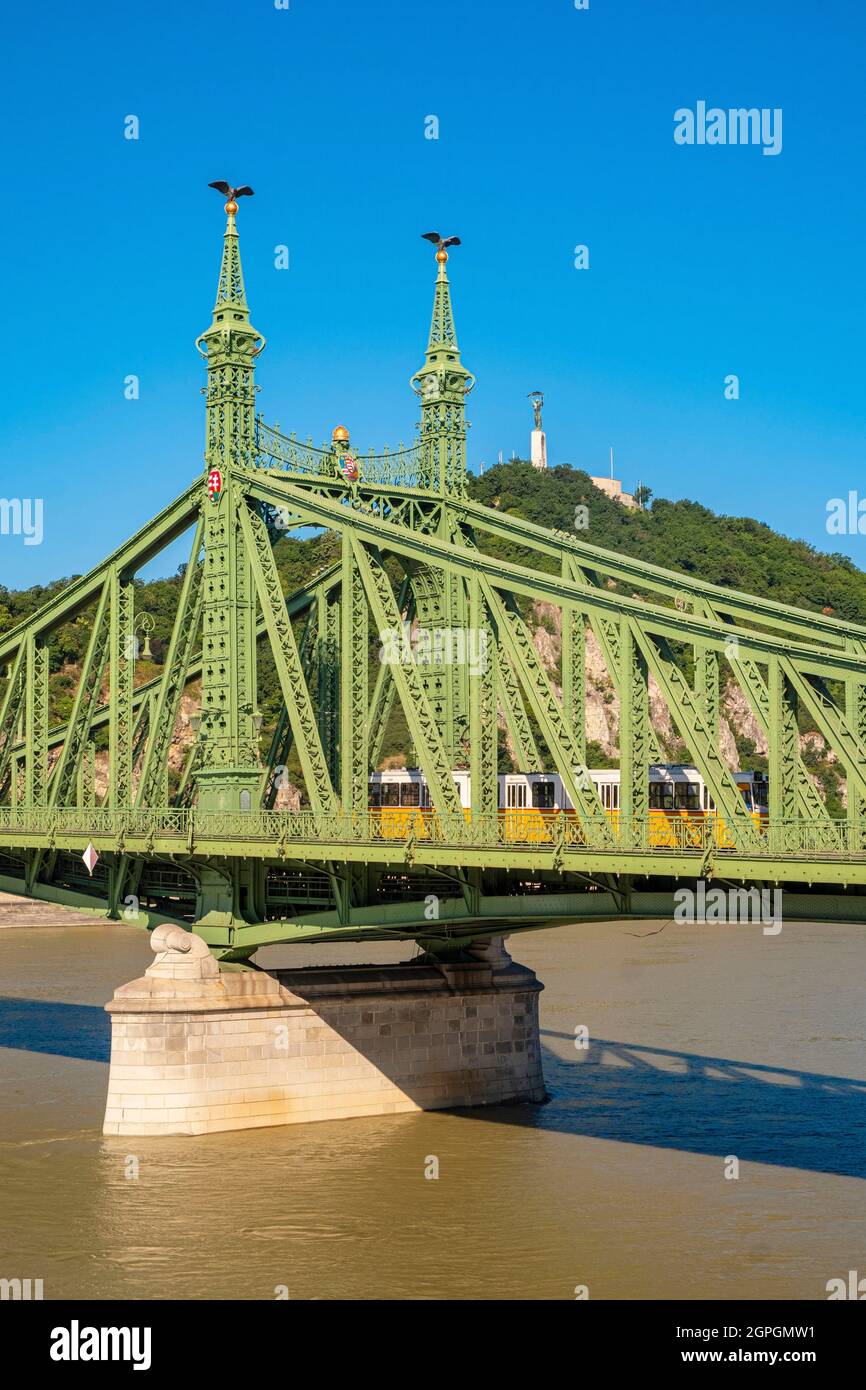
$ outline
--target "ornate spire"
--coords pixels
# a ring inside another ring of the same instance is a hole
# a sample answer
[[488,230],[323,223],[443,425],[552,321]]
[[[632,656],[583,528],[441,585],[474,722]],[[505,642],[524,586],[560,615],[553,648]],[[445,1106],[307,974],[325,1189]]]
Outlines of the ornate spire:
[[227,222],[224,238],[223,253],[216,299],[213,312],[215,323],[219,313],[229,310],[238,312],[246,322],[249,318],[249,309],[247,305],[236,222],[237,204],[231,201],[226,204]]
[[210,328],[197,339],[197,347],[208,363],[206,461],[209,467],[250,466],[254,463],[255,389],[253,380],[255,360],[265,345],[264,337],[251,325],[244,283],[236,221],[238,204],[231,195],[225,205],[227,216],[219,280]]
[[427,351],[428,361],[431,355],[442,349],[459,352],[457,341],[450,295],[450,286],[446,271],[448,252],[443,249],[436,252],[439,269],[435,286],[433,311]]
[[446,243],[433,232],[425,238],[437,242],[436,258],[438,265],[430,332],[424,364],[411,380],[412,389],[421,397],[421,434],[422,456],[421,485],[443,494],[462,495],[465,491],[465,397],[475,384],[475,377],[462,365],[457,339],[446,267],[448,259],[447,244],[459,244],[459,238],[449,238]]

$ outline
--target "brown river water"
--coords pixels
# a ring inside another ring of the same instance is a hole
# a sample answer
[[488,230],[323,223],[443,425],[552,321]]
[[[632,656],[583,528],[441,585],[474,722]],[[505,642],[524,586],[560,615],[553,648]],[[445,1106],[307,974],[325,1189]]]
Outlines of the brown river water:
[[[863,987],[866,933],[856,926],[793,924],[769,938],[756,926],[680,926],[630,922],[577,926],[511,937],[508,948],[545,982],[540,1012],[549,1104],[321,1123],[192,1138],[104,1139],[100,1133],[108,1069],[109,1024],[102,1008],[116,986],[141,974],[153,958],[144,933],[127,926],[9,929],[0,933],[0,1277],[42,1278],[45,1298],[271,1299],[282,1285],[292,1299],[573,1299],[579,1285],[594,1299],[824,1299],[828,1279],[866,1272],[866,1023]],[[257,957],[263,965],[406,959],[407,946],[273,948]],[[575,1028],[589,1028],[588,1049],[575,1049]],[[432,1155],[439,1159],[439,1179],[424,1178]],[[739,1159],[739,1178],[725,1178],[730,1156]]]

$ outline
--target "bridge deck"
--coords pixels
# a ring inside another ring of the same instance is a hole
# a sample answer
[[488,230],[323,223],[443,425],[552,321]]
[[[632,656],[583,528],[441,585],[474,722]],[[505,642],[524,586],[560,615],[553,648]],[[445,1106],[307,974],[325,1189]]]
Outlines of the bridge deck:
[[90,842],[99,853],[171,858],[175,861],[232,855],[271,862],[340,860],[357,864],[395,865],[623,873],[649,877],[700,876],[711,867],[731,878],[866,884],[866,823],[839,820],[816,823],[804,820],[769,822],[746,841],[741,833],[717,821],[671,820],[664,829],[651,821],[583,821],[559,815],[529,831],[510,827],[507,816],[462,818],[418,814],[407,834],[389,833],[376,813],[319,815],[312,812],[255,811],[229,814],[178,808],[111,811],[100,808],[0,808],[0,847],[14,854],[32,850],[83,852]]

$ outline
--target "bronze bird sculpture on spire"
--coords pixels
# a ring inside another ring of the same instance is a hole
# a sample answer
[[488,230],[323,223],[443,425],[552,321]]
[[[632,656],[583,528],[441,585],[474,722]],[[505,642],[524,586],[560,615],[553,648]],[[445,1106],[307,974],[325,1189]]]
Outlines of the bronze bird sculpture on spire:
[[438,232],[432,231],[421,235],[423,238],[437,245],[437,251],[443,251],[448,247],[452,245],[461,245],[461,239],[457,236],[452,236],[444,240]]
[[210,182],[208,186],[215,189],[220,192],[230,201],[235,202],[239,197],[246,196],[253,196],[253,189],[247,185],[237,187],[233,187],[225,181]]

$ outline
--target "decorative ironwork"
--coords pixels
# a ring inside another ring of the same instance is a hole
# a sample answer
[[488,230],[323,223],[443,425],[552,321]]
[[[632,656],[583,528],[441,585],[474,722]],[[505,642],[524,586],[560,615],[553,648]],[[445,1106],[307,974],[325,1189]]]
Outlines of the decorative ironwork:
[[[262,468],[277,469],[298,477],[347,481],[339,466],[339,455],[334,448],[314,446],[311,439],[300,441],[294,433],[287,435],[268,425],[258,416],[255,423],[255,465]],[[421,486],[421,449],[419,445],[406,447],[401,443],[398,449],[391,451],[386,446],[381,453],[353,451],[357,467],[357,481],[369,487],[388,487],[417,488]]]
[[512,848],[541,869],[552,866],[545,858],[558,846],[578,854],[610,854],[612,865],[621,854],[659,856],[659,874],[671,872],[662,862],[673,855],[689,854],[694,872],[699,871],[706,851],[755,868],[772,861],[774,878],[782,882],[800,879],[811,864],[835,863],[839,874],[856,870],[856,882],[866,882],[866,822],[830,820],[826,826],[800,819],[763,821],[752,838],[717,814],[699,818],[599,816],[583,818],[564,813],[503,812],[492,814],[414,810],[396,834],[394,822],[379,811],[318,813],[260,810],[247,813],[218,813],[183,807],[118,811],[105,807],[19,807],[0,807],[0,845],[13,848],[21,841],[67,837],[75,848],[91,841],[103,852],[121,840],[129,848],[136,842],[176,842],[172,851],[182,855],[184,846],[220,847],[222,853],[238,841],[276,861],[278,845],[327,845],[332,856],[341,848],[380,847],[379,862],[395,862],[405,836],[411,834],[417,845],[427,844],[449,850]]

